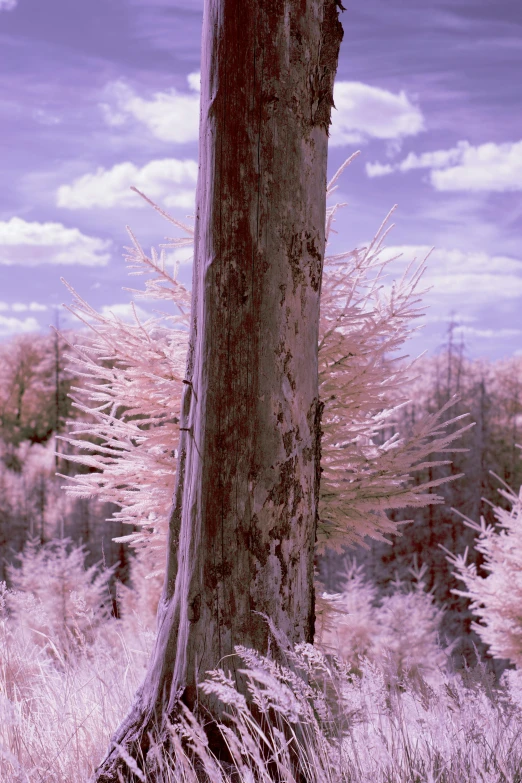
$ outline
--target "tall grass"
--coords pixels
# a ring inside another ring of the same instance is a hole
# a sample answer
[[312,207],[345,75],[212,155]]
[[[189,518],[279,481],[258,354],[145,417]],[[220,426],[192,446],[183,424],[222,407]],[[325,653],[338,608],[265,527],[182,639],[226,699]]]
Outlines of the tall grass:
[[[376,783],[461,783],[522,781],[522,683],[517,670],[507,672],[496,686],[484,668],[452,674],[443,666],[444,652],[433,644],[433,621],[422,654],[435,656],[424,667],[409,665],[393,640],[393,623],[382,626],[392,607],[372,607],[382,625],[375,629],[365,652],[352,661],[353,650],[341,648],[352,620],[360,628],[365,619],[352,592],[369,590],[352,572],[344,594],[338,596],[340,647],[329,654],[319,638],[315,645],[303,644],[291,649],[268,618],[272,643],[284,651],[285,667],[276,664],[271,655],[235,647],[249,684],[250,701],[236,691],[234,682],[224,670],[215,669],[199,687],[215,692],[227,706],[228,724],[220,727],[229,747],[234,766],[217,761],[208,750],[205,732],[189,712],[180,714],[169,730],[170,763],[151,749],[141,768],[121,749],[128,766],[128,781],[237,781],[269,783],[277,775],[281,781]],[[153,637],[149,615],[154,611],[154,599],[138,613],[129,592],[124,593],[128,608],[120,620],[108,615],[99,587],[102,575],[92,572],[91,593],[84,574],[78,573],[74,599],[63,604],[67,616],[59,623],[44,610],[53,597],[45,587],[60,571],[60,563],[81,565],[81,558],[62,545],[49,548],[47,558],[30,547],[18,570],[36,562],[40,578],[30,582],[19,577],[21,590],[0,589],[0,783],[86,783],[106,750],[111,732],[127,711],[144,672]],[[396,590],[395,605],[402,604],[398,615],[413,605],[411,596]],[[432,622],[429,599],[423,605]],[[421,612],[417,595],[414,612]]]

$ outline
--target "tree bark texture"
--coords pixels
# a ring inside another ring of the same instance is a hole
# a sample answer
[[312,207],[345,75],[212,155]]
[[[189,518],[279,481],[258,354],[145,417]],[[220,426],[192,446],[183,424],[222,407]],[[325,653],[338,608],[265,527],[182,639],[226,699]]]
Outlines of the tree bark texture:
[[[174,712],[178,698],[198,714],[220,715],[220,703],[197,688],[207,671],[222,665],[230,670],[244,693],[244,683],[235,668],[244,666],[233,653],[237,643],[267,654],[268,626],[257,612],[266,613],[293,644],[314,639],[314,551],[320,476],[320,422],[322,407],[318,394],[318,338],[320,291],[324,256],[328,128],[333,100],[333,86],[342,34],[336,0],[206,0],[203,25],[199,167],[191,328],[182,411],[177,482],[171,515],[167,576],[158,614],[158,636],[148,673],[129,715],[113,739],[136,754],[137,743],[146,752],[146,731]],[[118,752],[113,749],[97,773],[97,781],[117,781]]]

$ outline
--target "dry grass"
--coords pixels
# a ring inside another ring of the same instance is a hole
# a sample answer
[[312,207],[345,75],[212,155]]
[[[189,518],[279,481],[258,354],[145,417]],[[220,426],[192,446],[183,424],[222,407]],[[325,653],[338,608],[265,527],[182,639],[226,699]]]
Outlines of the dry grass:
[[[392,670],[363,660],[356,676],[338,657],[322,655],[316,647],[303,645],[287,651],[287,668],[278,667],[273,660],[242,648],[236,648],[249,674],[251,698],[271,719],[264,732],[253,719],[247,703],[235,690],[232,680],[222,670],[212,673],[202,688],[215,691],[226,705],[231,724],[222,728],[235,763],[236,772],[210,757],[204,732],[187,711],[172,728],[171,760],[153,751],[132,777],[133,759],[126,758],[130,780],[152,780],[151,771],[156,764],[156,782],[198,781],[204,769],[212,781],[270,782],[266,757],[287,783],[296,779],[287,744],[287,737],[300,730],[299,764],[304,780],[314,783],[345,781],[356,783],[465,783],[522,781],[522,713],[518,672],[510,672],[501,686],[494,688],[483,668],[460,676],[439,672],[429,683],[418,674],[413,678],[394,676]],[[98,628],[94,641],[66,653],[49,637],[44,645],[36,643],[27,627],[10,617],[4,604],[0,628],[0,782],[5,783],[86,783],[107,748],[110,735],[127,709],[144,671],[151,638],[134,623],[131,638],[123,622],[111,619]],[[192,761],[181,751],[182,736],[193,745]]]
[[148,652],[138,638],[132,646],[115,623],[109,623],[98,632],[94,643],[68,654],[49,636],[43,646],[35,642],[28,628],[10,621],[4,614],[0,621],[0,783],[79,783],[87,780],[104,751],[111,733],[124,715],[143,675]]

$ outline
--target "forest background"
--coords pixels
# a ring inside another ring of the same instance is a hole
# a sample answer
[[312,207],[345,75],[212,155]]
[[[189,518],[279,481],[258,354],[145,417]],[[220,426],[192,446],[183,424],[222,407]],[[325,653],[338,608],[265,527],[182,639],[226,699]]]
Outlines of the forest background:
[[[415,584],[412,566],[425,567],[424,583],[439,607],[445,610],[440,630],[447,643],[453,643],[453,656],[456,668],[476,663],[476,649],[498,677],[508,663],[491,658],[485,645],[471,628],[472,618],[469,599],[451,592],[463,586],[456,578],[446,553],[461,554],[469,548],[468,562],[475,562],[482,576],[483,556],[474,549],[476,534],[462,517],[495,525],[494,505],[510,509],[509,501],[498,492],[505,484],[516,488],[522,484],[522,463],[517,446],[522,438],[522,357],[490,361],[466,358],[464,341],[455,342],[452,323],[437,354],[420,359],[411,402],[402,408],[394,424],[384,429],[379,437],[382,443],[397,432],[410,436],[415,422],[440,410],[456,394],[460,400],[445,413],[446,420],[468,412],[476,425],[459,438],[458,446],[466,451],[453,455],[451,464],[415,472],[415,484],[463,474],[460,478],[428,491],[442,494],[446,502],[414,510],[414,521],[404,526],[401,536],[392,535],[389,543],[367,539],[368,548],[360,545],[339,552],[328,551],[317,559],[318,575],[328,593],[340,592],[348,565],[356,561],[381,596],[392,594],[394,583]],[[9,583],[9,568],[29,540],[44,544],[56,538],[67,538],[86,547],[88,567],[99,562],[114,570],[111,579],[114,613],[118,614],[115,582],[128,583],[130,554],[128,544],[113,539],[131,535],[137,528],[112,515],[120,507],[91,498],[68,496],[63,489],[66,476],[89,471],[88,467],[65,459],[76,451],[66,440],[61,440],[67,426],[87,417],[74,405],[72,388],[82,389],[86,379],[75,375],[66,358],[71,332],[60,335],[55,330],[49,335],[20,336],[0,344],[0,580]],[[393,520],[412,519],[411,509],[387,512]],[[76,332],[73,341],[82,343],[82,332]]]

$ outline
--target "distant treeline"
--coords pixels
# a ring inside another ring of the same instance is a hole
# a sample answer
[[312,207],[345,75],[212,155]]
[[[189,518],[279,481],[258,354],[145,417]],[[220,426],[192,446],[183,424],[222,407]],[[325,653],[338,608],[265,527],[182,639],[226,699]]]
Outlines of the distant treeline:
[[[476,423],[455,445],[468,451],[452,454],[434,454],[433,459],[450,459],[452,464],[418,471],[414,479],[420,482],[463,473],[463,477],[432,489],[445,497],[445,504],[388,513],[396,519],[414,519],[412,523],[404,525],[402,536],[393,536],[391,545],[369,540],[369,549],[358,548],[345,553],[348,559],[355,557],[358,563],[364,565],[366,577],[375,583],[382,595],[391,594],[396,577],[405,582],[415,582],[411,570],[414,554],[419,564],[427,564],[426,589],[432,589],[437,604],[447,608],[441,628],[449,641],[456,641],[454,656],[456,665],[462,665],[462,659],[471,665],[475,662],[474,644],[484,655],[484,646],[476,634],[470,632],[471,616],[466,599],[452,593],[452,589],[462,589],[462,583],[455,579],[442,547],[460,555],[469,547],[468,562],[475,562],[481,575],[482,558],[473,548],[476,534],[452,508],[478,523],[483,516],[487,524],[496,524],[491,505],[508,508],[509,504],[498,492],[504,481],[517,492],[522,482],[522,453],[516,444],[522,445],[522,356],[494,362],[465,359],[463,345],[454,345],[450,329],[450,337],[445,347],[435,356],[423,358],[418,365],[419,377],[411,389],[411,403],[403,408],[398,423],[383,434],[385,438],[396,432],[407,435],[427,413],[434,413],[456,394],[461,398],[446,414],[446,420],[468,413],[467,421]],[[340,589],[344,557],[329,552],[320,564],[320,576],[326,588],[333,592]]]
[[[87,469],[64,458],[72,453],[71,447],[58,437],[67,430],[67,422],[76,420],[79,415],[70,396],[74,387],[81,387],[87,380],[74,376],[68,369],[67,353],[73,350],[67,344],[68,334],[60,335],[54,333],[48,336],[24,335],[0,344],[0,581],[8,581],[7,566],[30,537],[44,543],[54,538],[69,537],[86,545],[88,552],[87,566],[100,560],[108,566],[117,565],[117,578],[126,582],[128,560],[127,547],[111,539],[129,532],[129,528],[114,520],[108,521],[116,507],[109,503],[100,503],[88,498],[69,498],[62,488],[66,481],[63,477]],[[75,343],[81,342],[81,337],[75,332]]]

